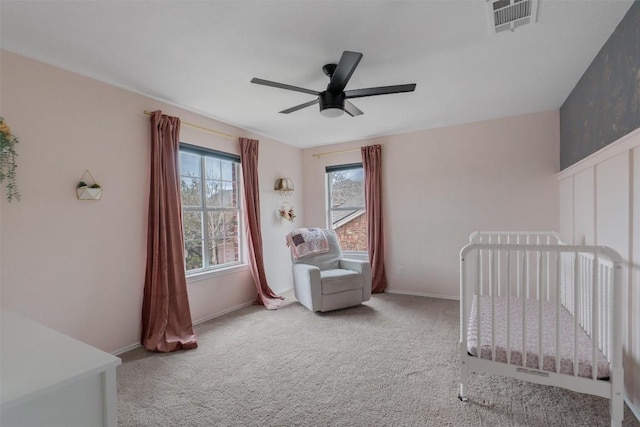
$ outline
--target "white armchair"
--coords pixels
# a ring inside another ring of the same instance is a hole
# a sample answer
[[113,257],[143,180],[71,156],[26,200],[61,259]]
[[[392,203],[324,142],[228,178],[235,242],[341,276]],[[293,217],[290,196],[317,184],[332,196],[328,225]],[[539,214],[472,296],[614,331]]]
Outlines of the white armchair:
[[344,259],[336,233],[332,230],[323,230],[328,242],[328,252],[317,254],[308,255],[297,259],[292,256],[293,267],[294,291],[296,299],[309,310],[325,312],[357,305],[370,299],[372,278],[371,273],[371,267],[368,261]]

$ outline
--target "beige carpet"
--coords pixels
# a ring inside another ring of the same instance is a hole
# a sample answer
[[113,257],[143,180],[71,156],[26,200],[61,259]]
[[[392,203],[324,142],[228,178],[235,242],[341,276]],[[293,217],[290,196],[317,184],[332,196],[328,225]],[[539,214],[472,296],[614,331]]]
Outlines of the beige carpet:
[[[459,330],[458,301],[379,293],[362,306],[323,314],[311,313],[295,301],[290,291],[283,306],[275,312],[256,306],[248,307],[196,326],[200,346],[195,350],[170,354],[155,354],[138,349],[123,355],[123,363],[118,369],[118,413],[120,426],[604,426],[609,425],[608,400],[567,391],[484,374],[472,374],[470,384],[470,402],[458,401],[457,345]],[[626,407],[624,426],[640,425]]]

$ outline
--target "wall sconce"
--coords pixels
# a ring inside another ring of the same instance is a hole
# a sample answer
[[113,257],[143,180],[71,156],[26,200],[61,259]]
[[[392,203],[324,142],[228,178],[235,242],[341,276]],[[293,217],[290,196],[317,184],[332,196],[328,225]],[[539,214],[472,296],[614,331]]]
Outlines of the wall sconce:
[[292,180],[289,178],[279,178],[275,181],[274,190],[279,191],[281,195],[285,197],[282,207],[277,211],[277,215],[281,218],[293,222],[296,216],[293,207],[287,202],[286,198],[292,194],[294,187]]
[[294,186],[292,180],[289,178],[281,178],[277,179],[274,186],[274,190],[279,191],[282,195],[286,196],[290,196],[294,190]]

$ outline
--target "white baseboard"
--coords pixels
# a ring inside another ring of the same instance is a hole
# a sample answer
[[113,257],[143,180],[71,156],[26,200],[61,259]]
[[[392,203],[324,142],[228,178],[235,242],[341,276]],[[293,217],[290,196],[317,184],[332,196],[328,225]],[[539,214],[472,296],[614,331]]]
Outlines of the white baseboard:
[[254,301],[252,300],[253,301],[246,302],[234,307],[213,314],[197,320],[192,323],[196,325],[203,323],[207,321],[224,315],[240,309],[248,306],[252,305]]
[[[197,325],[203,323],[207,321],[221,316],[248,306],[252,305],[254,301],[250,301],[239,305],[213,314],[197,320],[193,322],[193,325]],[[140,343],[135,343],[111,353],[116,356],[135,349],[142,346]]]
[[459,300],[458,296],[443,295],[439,294],[423,293],[408,291],[399,290],[391,289],[386,289],[385,292],[386,293],[405,295],[425,297],[443,299],[455,300]]
[[640,408],[636,406],[625,396],[624,401],[625,399],[625,402],[630,409],[633,414],[638,421],[640,421]]
[[119,355],[135,349],[142,346],[141,345],[140,343],[135,343],[120,349],[113,352],[111,353],[116,356],[118,356]]
[[289,287],[281,289],[273,290],[274,293],[278,295],[281,295],[294,289],[293,288],[292,286]]

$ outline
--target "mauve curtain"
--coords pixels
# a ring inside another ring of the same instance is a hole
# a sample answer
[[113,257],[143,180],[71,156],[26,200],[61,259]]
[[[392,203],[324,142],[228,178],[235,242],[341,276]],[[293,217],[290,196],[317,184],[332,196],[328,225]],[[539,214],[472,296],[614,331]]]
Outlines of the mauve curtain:
[[186,285],[179,172],[179,140],[180,118],[162,115],[160,111],[154,111],[151,115],[151,172],[148,219],[147,248],[147,261],[142,310],[142,324],[141,343],[148,351],[169,352],[182,349],[191,349],[197,347],[197,339],[193,328]]
[[281,304],[284,298],[275,294],[268,285],[264,267],[260,215],[259,187],[258,174],[258,151],[259,141],[245,138],[239,138],[241,153],[241,159],[243,178],[245,206],[245,216],[247,232],[249,263],[258,295],[254,304],[262,304],[268,309],[277,309]]
[[372,272],[372,293],[383,293],[387,285],[384,262],[384,240],[382,206],[382,187],[381,164],[381,145],[373,145],[361,148],[365,181],[365,201],[367,224],[368,246],[369,260],[371,264]]

